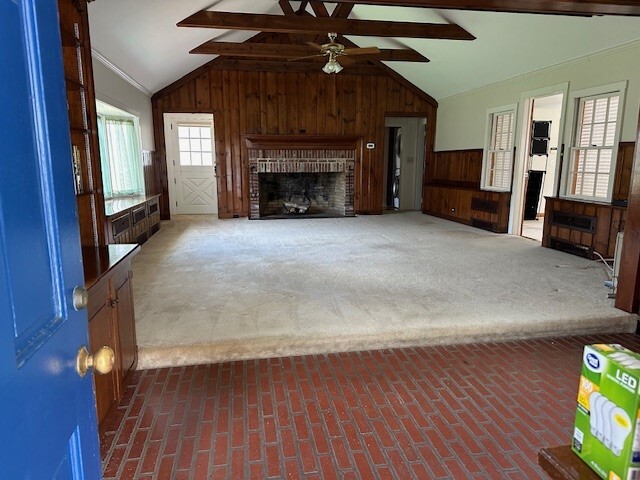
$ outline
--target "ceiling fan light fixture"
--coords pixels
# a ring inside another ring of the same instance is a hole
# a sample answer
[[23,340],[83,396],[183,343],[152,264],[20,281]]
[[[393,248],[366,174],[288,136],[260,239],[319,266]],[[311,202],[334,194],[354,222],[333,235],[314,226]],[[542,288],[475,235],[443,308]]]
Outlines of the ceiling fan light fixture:
[[338,73],[343,70],[343,68],[336,60],[332,58],[325,65],[322,69],[325,73],[329,74],[334,73]]

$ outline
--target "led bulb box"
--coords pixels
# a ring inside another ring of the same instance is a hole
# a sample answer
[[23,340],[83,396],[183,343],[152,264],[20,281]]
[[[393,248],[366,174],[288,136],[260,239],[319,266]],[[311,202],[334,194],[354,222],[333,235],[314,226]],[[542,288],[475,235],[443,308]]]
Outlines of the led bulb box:
[[577,400],[577,407],[572,445],[572,450],[596,472],[601,478],[609,480],[640,480],[640,397],[638,390],[640,379],[640,355],[616,344],[598,344],[585,346]]

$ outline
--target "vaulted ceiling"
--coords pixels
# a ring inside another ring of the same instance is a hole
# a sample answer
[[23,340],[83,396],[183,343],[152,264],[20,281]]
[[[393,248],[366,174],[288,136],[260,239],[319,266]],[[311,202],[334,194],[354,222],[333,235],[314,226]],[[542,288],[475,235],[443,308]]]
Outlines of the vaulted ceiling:
[[[236,43],[245,42],[262,30],[287,29],[283,43],[299,44],[298,48],[281,46],[282,54],[278,61],[286,62],[290,52],[300,56],[314,51],[303,42],[314,39],[322,44],[321,36],[300,35],[313,29],[319,34],[329,27],[362,34],[339,37],[346,44],[384,49],[384,63],[436,99],[440,99],[635,41],[640,41],[640,16],[576,16],[457,10],[375,5],[379,0],[341,1],[342,15],[337,11],[335,17],[346,17],[352,22],[330,24],[331,19],[322,18],[322,8],[318,2],[292,2],[273,0],[193,0],[186,1],[164,0],[95,0],[89,7],[92,47],[103,57],[149,91],[153,93],[214,58],[212,54],[189,54],[193,49],[213,39],[215,49],[237,54]],[[178,27],[178,23],[190,17],[197,20],[194,14],[215,19],[216,28]],[[265,19],[238,15],[232,18],[241,25],[224,24],[217,12],[278,15]],[[409,24],[395,32],[387,21],[439,24],[434,27],[411,28]],[[401,4],[461,5],[468,2],[398,0]],[[337,4],[326,3],[326,14],[331,16]],[[298,13],[298,24],[291,24],[283,15],[293,16]],[[359,23],[356,31],[353,20],[380,21]],[[542,3],[523,0],[520,5]],[[308,65],[320,70],[322,63]],[[497,2],[505,7],[514,1]],[[258,55],[265,47],[255,46]],[[629,7],[628,13],[639,13],[631,10],[640,6]],[[413,61],[395,61],[402,57]],[[197,13],[207,9],[214,13]]]

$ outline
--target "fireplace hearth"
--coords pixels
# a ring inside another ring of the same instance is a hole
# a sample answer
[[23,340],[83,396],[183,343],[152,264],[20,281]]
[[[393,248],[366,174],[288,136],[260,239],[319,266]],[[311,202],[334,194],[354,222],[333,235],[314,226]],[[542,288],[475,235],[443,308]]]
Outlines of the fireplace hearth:
[[[246,139],[249,151],[250,203],[250,219],[311,218],[344,217],[354,216],[354,175],[356,146],[353,140],[346,144],[343,138],[336,149],[335,137],[325,143],[321,143],[322,137],[296,137],[260,136],[258,141],[253,137]],[[279,145],[285,148],[275,148]]]

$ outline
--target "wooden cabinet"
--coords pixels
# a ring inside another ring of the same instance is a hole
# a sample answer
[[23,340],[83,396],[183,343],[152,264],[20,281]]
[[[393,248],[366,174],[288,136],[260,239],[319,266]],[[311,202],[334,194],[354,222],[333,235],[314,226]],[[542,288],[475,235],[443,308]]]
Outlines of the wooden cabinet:
[[105,202],[105,209],[107,220],[107,239],[109,243],[119,244],[126,243],[135,243],[142,244],[150,237],[160,229],[159,195],[141,195],[143,196],[127,197],[110,199]]
[[[116,350],[116,343],[114,335],[114,324],[112,318],[112,311],[110,306],[106,304],[96,312],[89,311],[90,318],[89,331],[90,350],[93,351],[103,346],[108,346]],[[114,368],[109,374],[101,375],[94,375],[94,380],[96,399],[96,408],[98,416],[98,423],[102,422],[111,405],[118,399],[118,386],[117,369]]]
[[124,383],[127,376],[137,365],[137,348],[131,274],[131,260],[140,248],[136,245],[110,245],[102,248],[83,248],[85,274],[89,295],[89,303],[88,307],[90,350],[94,352],[102,346],[107,346],[113,348],[116,358],[115,367],[108,375],[94,375],[98,423],[102,423],[112,406],[118,403],[124,394]]

